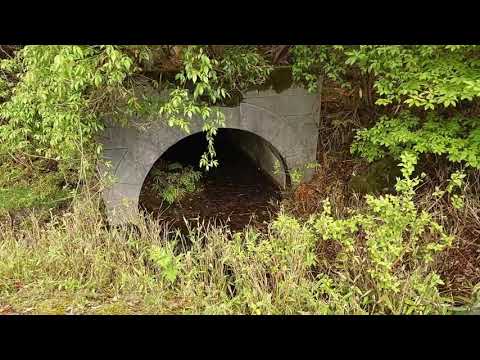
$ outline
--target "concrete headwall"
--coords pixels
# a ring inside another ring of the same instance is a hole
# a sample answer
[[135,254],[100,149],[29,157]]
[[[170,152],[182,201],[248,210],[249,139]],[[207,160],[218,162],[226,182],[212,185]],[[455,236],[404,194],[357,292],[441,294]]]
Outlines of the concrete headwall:
[[[243,130],[248,133],[235,136],[239,141],[238,146],[256,161],[265,173],[270,174],[279,185],[283,186],[287,184],[287,173],[295,169],[303,170],[305,180],[309,180],[312,174],[312,170],[305,169],[305,165],[315,161],[318,135],[317,126],[317,97],[300,88],[290,88],[278,94],[273,90],[247,92],[239,106],[232,108],[222,108],[226,119],[226,128]],[[101,140],[104,146],[104,160],[110,163],[111,167],[102,167],[101,171],[106,172],[116,179],[115,183],[103,193],[110,223],[117,224],[125,222],[138,210],[139,196],[145,179],[153,165],[168,148],[187,136],[201,131],[203,121],[199,118],[193,118],[191,124],[191,133],[187,134],[178,129],[169,127],[161,118],[144,131],[132,126],[124,128],[113,124],[105,130]],[[282,166],[279,173],[275,171],[277,160]],[[135,122],[142,119],[131,119]],[[251,136],[250,132],[258,136]]]

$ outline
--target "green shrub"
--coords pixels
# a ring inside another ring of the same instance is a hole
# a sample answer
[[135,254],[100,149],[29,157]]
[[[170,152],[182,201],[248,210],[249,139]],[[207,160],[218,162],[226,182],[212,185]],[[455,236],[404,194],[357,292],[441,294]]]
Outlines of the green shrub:
[[168,204],[172,204],[177,201],[181,200],[185,195],[190,194],[198,190],[198,184],[202,176],[201,172],[194,170],[191,166],[185,167],[177,163],[169,164],[167,170],[163,170],[155,169],[153,172],[153,184],[152,188],[161,195],[161,196]]
[[432,268],[434,255],[452,244],[453,237],[447,235],[439,225],[424,211],[418,212],[412,200],[408,197],[388,195],[376,198],[367,195],[367,207],[363,213],[358,212],[347,219],[335,219],[331,216],[329,202],[325,203],[324,212],[310,222],[324,241],[332,241],[340,247],[334,266],[339,274],[327,281],[329,285],[327,295],[340,298],[348,292],[352,296],[348,301],[349,306],[353,311],[402,314],[419,313],[425,314],[445,311],[448,300],[439,294],[438,286],[444,284]]
[[[440,280],[432,269],[432,257],[452,241],[424,212],[418,213],[410,201],[401,197],[369,198],[367,209],[346,219],[335,219],[329,213],[327,204],[324,213],[314,216],[306,223],[282,212],[263,234],[252,228],[233,234],[225,228],[201,225],[189,230],[188,240],[151,219],[138,217],[136,230],[128,227],[108,229],[102,226],[103,218],[95,203],[75,201],[72,211],[52,218],[48,223],[40,223],[34,214],[16,226],[9,221],[0,221],[0,304],[8,304],[19,312],[51,313],[170,313],[235,314],[352,314],[447,313],[449,301],[437,291]],[[325,255],[320,249],[331,242],[339,248],[338,254],[332,258]]]
[[451,162],[462,163],[473,168],[480,168],[480,131],[476,126],[480,123],[479,119],[456,117],[448,119],[443,119],[434,114],[429,114],[426,120],[422,122],[419,118],[407,113],[403,113],[396,117],[381,117],[377,123],[371,128],[357,131],[356,140],[352,146],[352,152],[360,155],[371,161],[381,158],[388,153],[399,159],[401,154],[407,150],[418,155],[426,153],[438,155],[445,155]]

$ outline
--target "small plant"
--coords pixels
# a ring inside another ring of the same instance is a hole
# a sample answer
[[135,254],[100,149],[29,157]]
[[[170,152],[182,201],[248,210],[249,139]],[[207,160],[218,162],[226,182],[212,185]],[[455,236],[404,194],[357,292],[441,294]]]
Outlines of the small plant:
[[179,270],[178,260],[173,253],[172,246],[166,247],[161,247],[154,244],[150,249],[149,254],[150,256],[150,260],[154,262],[154,264],[160,268],[162,272],[162,276],[168,281],[172,283],[176,280]]
[[399,195],[376,196],[366,195],[367,208],[363,211],[354,211],[352,215],[345,219],[336,219],[332,217],[330,204],[327,200],[324,204],[324,212],[318,217],[313,217],[310,221],[324,241],[333,241],[341,248],[336,260],[342,275],[338,279],[340,287],[330,288],[330,292],[348,290],[357,301],[356,306],[368,313],[376,312],[398,314],[426,314],[446,311],[450,300],[440,294],[438,286],[444,284],[437,273],[433,270],[434,256],[453,244],[454,237],[446,233],[427,211],[418,211],[414,203],[415,188],[420,182],[419,177],[411,178],[416,162],[415,154],[404,152],[401,156],[402,161],[400,165],[403,177],[398,179],[396,186]]
[[[97,205],[88,200],[83,203],[75,202],[71,212],[52,217],[52,221],[42,224],[34,214],[20,224],[0,220],[0,304],[7,304],[20,313],[148,313],[241,314],[407,314],[446,313],[449,300],[439,294],[438,285],[442,282],[433,270],[431,256],[441,251],[451,240],[423,213],[418,213],[410,201],[403,196],[371,198],[368,207],[345,219],[334,218],[326,202],[324,212],[305,222],[282,212],[262,233],[250,228],[234,234],[223,228],[200,225],[189,232],[190,245],[179,255],[175,251],[182,239],[152,218],[138,218],[136,231],[126,227],[108,230],[98,225],[103,217]],[[336,256],[326,256],[319,249],[330,242],[341,248]]]
[[455,209],[462,209],[464,206],[465,200],[464,196],[462,192],[462,186],[464,183],[464,179],[467,175],[462,171],[457,171],[452,173],[448,182],[445,190],[441,190],[440,187],[436,186],[434,191],[432,195],[438,199],[442,198],[445,194],[449,194],[452,205]]
[[[306,164],[301,167],[291,169],[289,174],[292,184],[294,188],[298,186],[303,181],[305,177],[305,172],[308,170],[320,168],[320,164],[312,162]],[[276,160],[273,165],[274,167],[274,175],[281,175],[279,174],[288,175],[282,168],[280,161]]]
[[418,155],[428,153],[438,155],[444,155],[453,163],[462,163],[471,168],[480,168],[480,153],[478,144],[480,143],[480,131],[474,127],[479,123],[478,119],[456,117],[445,119],[435,114],[430,113],[424,122],[407,112],[403,112],[394,117],[382,116],[373,127],[357,131],[356,139],[352,146],[352,153],[360,155],[370,161],[376,160],[388,154],[396,158],[406,151],[412,152]]
[[201,172],[194,170],[191,166],[184,167],[180,164],[176,163],[168,164],[167,170],[154,170],[153,174],[154,180],[152,188],[161,195],[162,199],[171,204],[182,199],[185,195],[193,193],[198,190],[198,184],[202,176]]
[[457,171],[452,174],[449,182],[447,186],[447,192],[451,195],[451,199],[452,205],[455,209],[463,209],[465,201],[463,194],[454,193],[455,189],[460,189],[462,192],[462,186],[464,182],[464,178],[467,177],[465,173],[461,171]]

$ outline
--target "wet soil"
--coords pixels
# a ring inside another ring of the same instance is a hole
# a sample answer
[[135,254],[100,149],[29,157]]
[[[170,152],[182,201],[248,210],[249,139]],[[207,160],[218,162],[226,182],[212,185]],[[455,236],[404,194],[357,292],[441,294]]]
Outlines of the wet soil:
[[[218,167],[204,173],[199,190],[186,196],[169,207],[151,187],[151,178],[147,177],[140,199],[140,203],[143,208],[158,217],[160,221],[165,221],[182,230],[186,230],[185,219],[190,222],[203,221],[221,225],[226,224],[232,231],[238,231],[250,225],[260,228],[264,227],[271,218],[277,211],[281,195],[279,189],[247,156],[219,134],[215,144],[219,163]],[[193,166],[198,170],[198,161],[206,146],[202,135],[197,139],[190,139],[190,143],[180,143],[165,153],[157,166],[161,166],[162,161],[175,162]]]

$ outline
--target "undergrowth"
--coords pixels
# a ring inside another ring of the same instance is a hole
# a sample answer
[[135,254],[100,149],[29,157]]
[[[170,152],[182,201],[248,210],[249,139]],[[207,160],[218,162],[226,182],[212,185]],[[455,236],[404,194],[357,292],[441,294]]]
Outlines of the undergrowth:
[[[454,311],[454,305],[474,305],[480,294],[479,228],[480,224],[478,185],[479,154],[478,79],[478,46],[302,46],[292,47],[294,80],[304,83],[310,91],[320,89],[320,164],[314,184],[302,184],[295,190],[294,202],[261,232],[250,227],[235,234],[225,227],[197,224],[186,237],[147,217],[139,216],[132,227],[108,228],[97,197],[75,198],[68,210],[45,217],[42,212],[73,198],[73,188],[80,189],[92,175],[101,149],[94,139],[104,127],[103,115],[114,115],[118,120],[140,114],[147,118],[165,117],[168,125],[188,131],[190,118],[201,117],[209,148],[199,161],[206,170],[217,165],[213,138],[226,119],[210,106],[223,103],[236,91],[263,84],[273,68],[258,50],[250,47],[171,46],[25,46],[0,62],[0,151],[3,157],[14,157],[13,163],[0,157],[0,312],[28,313],[190,313],[225,314],[444,314]],[[403,179],[383,187],[371,186],[371,177],[355,177],[365,163],[345,155],[345,148],[371,162],[389,156],[400,162]],[[195,188],[200,175],[188,169],[168,177],[157,176],[156,188],[170,204]],[[133,90],[142,84],[139,78],[146,78],[150,87],[171,91],[167,101],[139,98]],[[176,68],[174,78],[161,85],[144,70],[159,64],[158,74],[169,64]],[[326,166],[325,158],[335,151],[342,159]],[[321,88],[334,81],[336,96]],[[353,188],[366,188],[367,197],[359,195]],[[11,219],[20,210],[25,214],[19,219]],[[59,165],[72,175],[51,166]],[[431,176],[441,169],[445,175]]]
[[[15,227],[5,214],[0,224],[0,308],[19,313],[125,313],[268,314],[421,314],[448,313],[452,302],[451,296],[439,292],[441,281],[434,267],[436,257],[453,241],[425,212],[418,211],[411,200],[403,195],[368,199],[368,207],[344,220],[333,217],[326,204],[324,212],[312,216],[309,221],[302,221],[282,211],[264,233],[250,227],[235,234],[225,227],[201,224],[189,225],[189,235],[185,237],[150,218],[141,216],[135,219],[135,225],[108,229],[97,200],[76,200],[70,212],[53,216],[49,222],[41,223],[34,213]],[[331,244],[337,249],[334,256],[328,257],[321,250]]]
[[155,192],[159,193],[162,199],[171,205],[175,202],[180,200],[188,194],[193,193],[199,189],[199,182],[202,176],[201,172],[195,170],[189,166],[185,167],[178,163],[172,163],[167,165],[166,169],[155,169],[153,172],[153,183],[152,188]]
[[42,165],[34,164],[30,164],[26,166],[21,166],[17,163],[15,164],[7,159],[0,159],[0,192],[0,210],[5,211],[16,211],[26,209],[40,208],[44,209],[57,208],[67,200],[72,199],[72,190],[64,186],[64,178],[60,172],[42,172],[37,169]]

